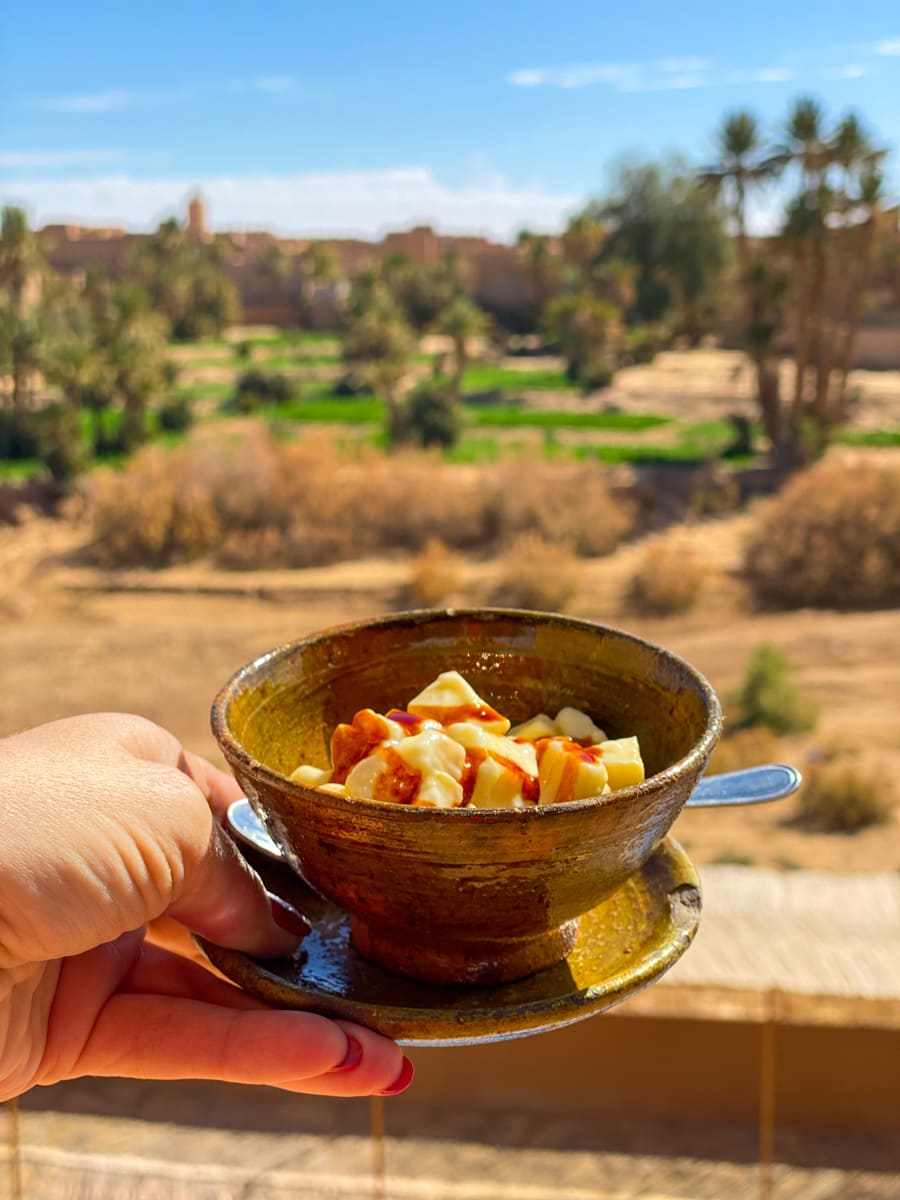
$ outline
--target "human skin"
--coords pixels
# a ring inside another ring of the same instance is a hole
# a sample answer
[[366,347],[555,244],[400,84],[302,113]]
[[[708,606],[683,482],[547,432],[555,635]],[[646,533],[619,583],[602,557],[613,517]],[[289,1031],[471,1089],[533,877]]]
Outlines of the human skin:
[[67,718],[0,741],[0,1101],[21,1094],[33,1086],[87,1075],[166,1079],[202,1078],[276,1086],[290,1091],[333,1096],[394,1094],[409,1084],[413,1069],[393,1042],[354,1024],[306,1013],[272,1010],[190,958],[188,930],[262,958],[292,953],[307,927],[298,913],[274,900],[223,831],[218,819],[240,790],[232,778],[184,749],[172,735],[145,719],[116,713]]

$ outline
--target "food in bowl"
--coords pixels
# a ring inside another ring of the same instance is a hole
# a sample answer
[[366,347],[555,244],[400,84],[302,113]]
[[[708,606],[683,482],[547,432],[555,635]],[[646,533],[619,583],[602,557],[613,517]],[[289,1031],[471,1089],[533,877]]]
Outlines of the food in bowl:
[[358,711],[350,723],[337,724],[330,741],[331,769],[302,764],[290,776],[295,782],[337,795],[433,808],[525,808],[601,796],[644,780],[644,769],[637,737],[609,739],[587,714],[568,705],[553,718],[542,712],[513,728],[509,719],[483,700],[459,671],[444,671],[402,709],[391,709],[384,715],[367,708]]
[[[722,726],[719,701],[702,675],[669,651],[617,629],[555,615],[490,608],[393,614],[311,634],[268,652],[241,668],[222,688],[213,706],[213,727],[222,752],[271,837],[311,887],[349,914],[352,943],[363,957],[393,972],[438,984],[492,984],[513,980],[559,963],[574,946],[579,919],[627,883],[665,837],[705,768]],[[589,715],[610,738],[638,736],[646,778],[621,792],[522,808],[428,808],[413,804],[365,802],[290,779],[300,757],[323,768],[329,763],[331,733],[364,705],[384,714],[453,665],[501,713],[518,722],[569,706]]]

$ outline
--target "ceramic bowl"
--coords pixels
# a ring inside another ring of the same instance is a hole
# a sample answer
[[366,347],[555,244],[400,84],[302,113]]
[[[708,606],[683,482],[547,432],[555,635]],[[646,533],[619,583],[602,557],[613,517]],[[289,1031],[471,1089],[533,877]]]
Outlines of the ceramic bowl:
[[[620,630],[551,614],[494,609],[410,612],[333,628],[273,650],[238,671],[213,701],[212,727],[222,751],[271,837],[312,887],[349,913],[352,940],[362,955],[399,974],[439,984],[494,984],[523,977],[562,960],[572,947],[578,917],[595,907],[643,865],[666,834],[701,776],[721,731],[721,707],[709,683],[685,661],[657,646]],[[287,777],[300,762],[328,767],[331,730],[364,706],[381,712],[404,705],[443,670],[459,670],[488,702],[515,722],[569,705],[588,712],[610,737],[638,735],[648,777],[641,784],[604,796],[528,809],[431,809],[336,796],[294,783]]]

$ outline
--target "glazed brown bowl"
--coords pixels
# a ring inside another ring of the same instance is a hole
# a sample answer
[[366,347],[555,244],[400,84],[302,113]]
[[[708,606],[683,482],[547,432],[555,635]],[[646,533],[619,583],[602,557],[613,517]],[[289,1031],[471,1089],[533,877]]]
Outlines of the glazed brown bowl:
[[[644,864],[670,828],[707,764],[721,730],[721,706],[708,682],[680,657],[625,632],[556,615],[495,609],[413,612],[333,628],[273,650],[239,670],[219,692],[212,709],[212,729],[226,758],[271,837],[312,887],[350,913],[354,944],[363,955],[398,973],[438,983],[496,983],[518,978],[560,961],[573,945],[576,919],[596,906]],[[443,670],[462,672],[482,697],[514,722],[570,705],[589,713],[611,738],[638,735],[648,777],[642,783],[608,795],[528,809],[432,809],[330,795],[287,778],[301,761],[328,768],[331,730],[365,706],[381,712],[404,706]]]

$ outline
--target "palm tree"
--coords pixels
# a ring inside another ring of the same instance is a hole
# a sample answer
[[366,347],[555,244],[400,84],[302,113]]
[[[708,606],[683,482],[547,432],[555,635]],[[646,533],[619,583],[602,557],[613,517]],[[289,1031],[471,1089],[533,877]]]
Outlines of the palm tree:
[[517,249],[526,266],[534,295],[536,310],[540,311],[549,299],[554,285],[554,280],[558,272],[558,256],[554,251],[551,237],[524,230],[519,233],[517,240]]
[[0,217],[0,290],[7,295],[11,309],[19,316],[23,316],[27,307],[29,287],[36,274],[45,266],[36,238],[29,228],[26,215],[23,209],[13,206],[5,206]]
[[738,110],[726,116],[717,134],[718,158],[715,163],[701,170],[698,176],[699,182],[724,196],[732,218],[737,246],[738,263],[741,277],[746,280],[749,264],[749,253],[747,227],[747,201],[751,190],[769,181],[778,170],[779,162],[766,152],[757,118],[747,110]]
[[400,399],[400,386],[407,373],[416,345],[416,339],[399,306],[390,294],[383,290],[374,295],[366,307],[360,306],[349,318],[345,327],[342,351],[344,361],[369,386],[384,398],[388,412],[387,429],[389,442],[392,446],[402,439],[404,415]]
[[486,334],[488,326],[488,318],[481,308],[467,295],[459,295],[439,312],[435,324],[436,330],[452,340],[454,357],[453,386],[457,398],[461,397],[463,376],[468,362],[468,346],[471,341]]

